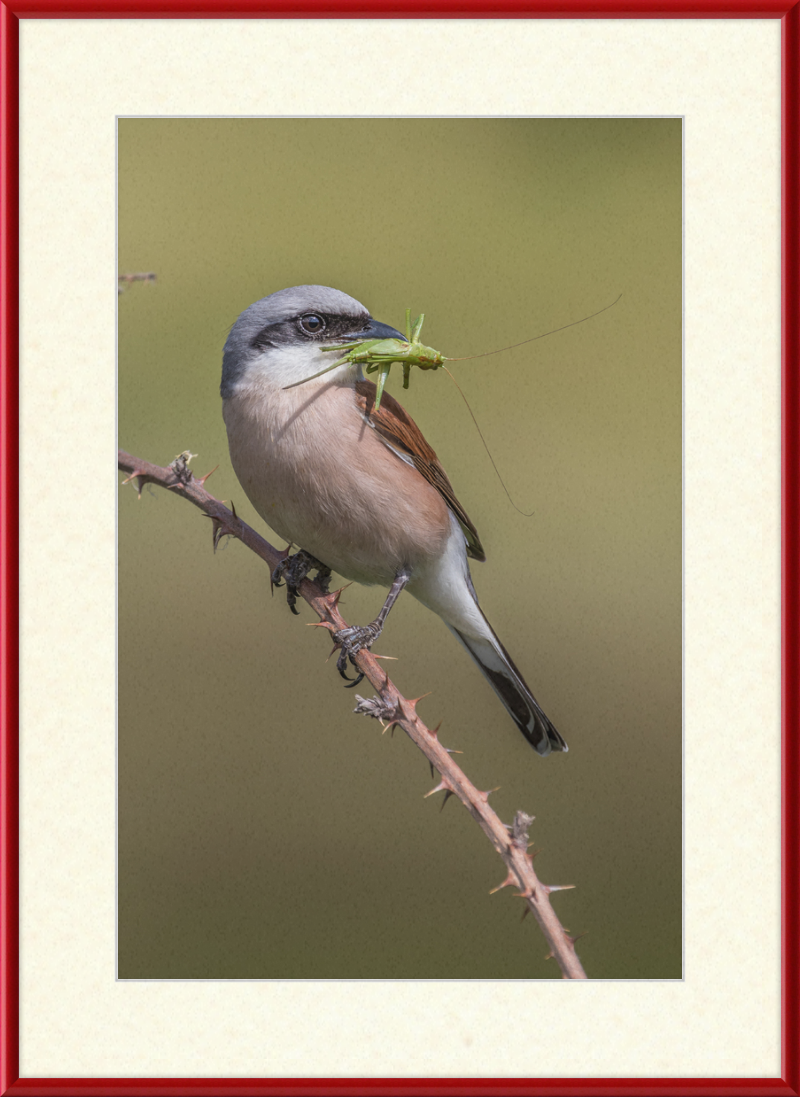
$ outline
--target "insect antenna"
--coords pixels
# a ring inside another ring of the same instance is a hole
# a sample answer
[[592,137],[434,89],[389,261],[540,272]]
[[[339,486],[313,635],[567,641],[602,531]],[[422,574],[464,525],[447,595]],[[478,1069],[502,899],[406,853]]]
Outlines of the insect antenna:
[[475,416],[462,389],[449,369],[443,365],[442,367],[454,383],[465,404],[497,476],[506,495],[514,509],[524,516],[530,518],[536,511],[527,512],[523,511],[514,501],[506,485],[493,457]]
[[547,332],[522,341],[516,344],[475,355],[458,358],[447,358],[448,361],[465,361],[480,358],[513,349],[582,323],[597,316],[611,308],[618,302],[622,295],[621,292],[615,301],[594,313],[587,316],[577,321],[572,322]]
[[[282,387],[284,390],[293,388],[306,383],[306,382],[319,377],[331,371],[344,363],[345,359],[333,363],[314,374],[302,379],[301,380]],[[341,348],[321,348],[325,350],[330,349],[343,349]]]

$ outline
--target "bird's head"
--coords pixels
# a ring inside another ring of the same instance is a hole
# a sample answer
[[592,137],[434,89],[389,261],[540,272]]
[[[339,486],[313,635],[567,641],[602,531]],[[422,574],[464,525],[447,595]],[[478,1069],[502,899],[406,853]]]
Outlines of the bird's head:
[[[319,285],[303,285],[280,290],[256,302],[243,311],[232,327],[224,348],[221,393],[224,399],[234,396],[242,384],[258,380],[281,389],[300,382],[332,364],[331,352],[326,353],[322,348],[372,339],[406,338],[395,329],[375,320],[361,303],[339,290]],[[359,373],[359,367],[347,364],[321,377],[319,383],[352,382]]]

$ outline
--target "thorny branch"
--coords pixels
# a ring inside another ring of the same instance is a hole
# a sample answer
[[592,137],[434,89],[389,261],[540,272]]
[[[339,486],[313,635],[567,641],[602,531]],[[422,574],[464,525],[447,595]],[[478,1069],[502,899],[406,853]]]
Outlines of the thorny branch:
[[[440,776],[440,782],[427,796],[442,790],[446,798],[456,795],[478,823],[506,865],[507,876],[492,892],[515,885],[526,904],[525,914],[532,911],[550,947],[549,957],[555,957],[565,979],[587,979],[574,947],[577,937],[571,937],[562,926],[550,902],[551,893],[574,885],[544,885],[533,870],[533,854],[528,853],[528,829],[534,818],[518,810],[512,825],[503,824],[488,802],[490,791],[480,791],[470,781],[439,741],[436,728],[429,729],[415,712],[419,698],[409,700],[402,696],[379,664],[378,658],[364,648],[356,657],[356,665],[376,690],[377,696],[366,700],[357,696],[356,711],[378,719],[388,727],[400,726],[423,753]],[[289,549],[279,551],[204,489],[204,482],[211,474],[196,479],[188,466],[191,454],[183,453],[165,469],[119,450],[118,461],[119,469],[129,474],[124,484],[136,479],[140,496],[144,484],[153,483],[187,499],[204,512],[212,521],[214,548],[224,536],[236,537],[266,562],[271,571],[288,555]],[[312,581],[304,578],[298,590],[320,619],[319,625],[333,632],[348,626],[338,611],[339,592],[325,593]]]

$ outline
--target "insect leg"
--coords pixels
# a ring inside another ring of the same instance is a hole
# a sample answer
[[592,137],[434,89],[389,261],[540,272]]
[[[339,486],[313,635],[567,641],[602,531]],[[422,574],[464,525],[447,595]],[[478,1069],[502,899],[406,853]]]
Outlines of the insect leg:
[[375,412],[379,410],[384,388],[392,363],[389,362],[380,364],[380,371],[379,378],[377,383],[374,407]]

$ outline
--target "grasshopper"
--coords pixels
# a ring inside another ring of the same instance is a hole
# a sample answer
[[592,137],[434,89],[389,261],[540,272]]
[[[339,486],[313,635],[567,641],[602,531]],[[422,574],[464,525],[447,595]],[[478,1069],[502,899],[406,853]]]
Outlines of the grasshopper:
[[465,361],[490,355],[512,349],[581,323],[605,311],[618,301],[619,296],[612,304],[587,317],[505,348],[460,358],[445,357],[439,351],[418,342],[424,320],[424,314],[419,315],[412,325],[410,318],[411,310],[406,308],[406,341],[394,338],[370,340],[319,348],[324,352],[346,352],[336,362],[296,384],[303,383],[321,376],[342,365],[353,363],[361,364],[367,374],[378,373],[374,411],[379,409],[385,385],[392,365],[396,363],[403,366],[403,389],[409,389],[411,367],[416,366],[423,370],[447,369],[444,362]]
[[403,365],[403,388],[408,390],[411,366],[415,365],[424,370],[432,370],[442,367],[447,359],[439,352],[420,343],[419,338],[424,320],[424,314],[419,315],[412,325],[410,318],[411,310],[406,308],[406,341],[394,338],[369,340],[357,343],[350,343],[320,348],[324,352],[346,352],[336,362],[305,380],[314,379],[344,364],[355,363],[363,365],[367,374],[379,373],[374,410],[379,409],[384,389],[391,367],[395,362]]

